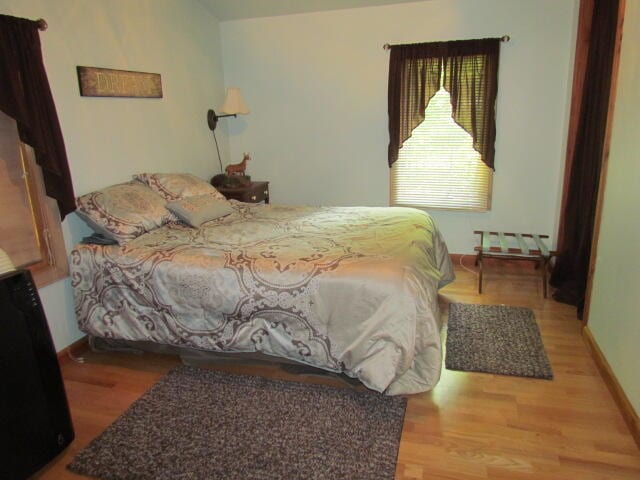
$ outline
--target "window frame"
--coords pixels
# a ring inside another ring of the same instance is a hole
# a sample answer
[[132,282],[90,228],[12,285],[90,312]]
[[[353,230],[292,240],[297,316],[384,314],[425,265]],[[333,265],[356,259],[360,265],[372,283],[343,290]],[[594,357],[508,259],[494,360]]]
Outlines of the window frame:
[[[480,159],[492,172],[480,171],[466,154],[464,139],[452,135],[442,143],[435,137],[433,144],[428,137],[421,137],[404,157],[402,171],[390,173],[389,205],[410,205],[414,202],[422,203],[416,208],[474,212],[490,212],[493,204],[493,176],[495,161],[496,123],[500,50],[500,44],[505,38],[482,38],[476,39],[390,45],[389,75],[387,100],[389,123],[388,164],[391,170],[396,165],[405,142],[411,138],[416,128],[424,122],[433,97],[442,89],[450,94],[451,118],[473,138],[473,148],[480,154]],[[438,149],[449,145],[462,147],[460,156],[455,155],[439,154]],[[424,150],[424,158],[433,162],[420,165],[420,153]],[[439,124],[434,124],[432,133],[438,134]],[[422,184],[435,186],[432,190],[422,188]],[[446,159],[452,159],[452,168],[447,167]],[[427,165],[432,165],[434,174],[430,175]],[[404,181],[404,188],[397,188]]]
[[41,168],[36,164],[34,149],[17,138],[21,166],[25,180],[26,192],[31,213],[30,221],[37,238],[37,243],[40,249],[41,259],[36,262],[18,267],[28,269],[32,274],[36,287],[41,288],[51,284],[69,276],[69,267],[64,239],[57,202],[46,195]]
[[41,169],[35,161],[35,151],[29,146],[20,141],[20,152],[27,180],[29,199],[31,203],[34,223],[39,236],[42,255],[41,261],[28,267],[32,274],[37,287],[40,288],[58,281],[69,276],[69,267],[67,255],[57,202],[46,195]]

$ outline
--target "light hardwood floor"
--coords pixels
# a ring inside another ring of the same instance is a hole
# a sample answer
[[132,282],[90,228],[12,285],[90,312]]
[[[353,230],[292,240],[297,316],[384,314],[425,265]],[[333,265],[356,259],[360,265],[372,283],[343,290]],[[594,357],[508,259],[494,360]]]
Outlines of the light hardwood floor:
[[[554,381],[549,381],[443,370],[441,381],[432,392],[409,397],[396,474],[397,479],[535,479],[539,480],[640,479],[640,453],[583,342],[573,308],[542,297],[540,279],[530,263],[514,264],[487,262],[484,293],[477,295],[475,275],[456,267],[457,281],[440,292],[444,316],[449,302],[500,304],[530,307],[534,310],[555,375]],[[177,357],[146,354],[142,356],[115,353],[103,354],[85,352],[85,364],[64,362],[63,372],[76,432],[76,439],[70,447],[36,477],[40,479],[67,479],[80,478],[64,469],[73,456],[117,417],[169,369],[180,362]],[[273,366],[228,366],[219,368],[229,371],[335,384],[335,380],[287,375]],[[473,265],[472,257],[464,257],[464,264]]]

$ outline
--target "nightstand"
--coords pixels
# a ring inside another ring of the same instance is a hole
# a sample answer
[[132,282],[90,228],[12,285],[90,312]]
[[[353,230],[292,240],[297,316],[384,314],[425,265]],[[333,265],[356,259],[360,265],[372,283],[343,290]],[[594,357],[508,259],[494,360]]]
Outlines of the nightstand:
[[250,182],[248,185],[233,187],[220,186],[215,188],[228,199],[232,199],[247,203],[259,203],[263,201],[267,204],[269,203],[269,182],[263,181],[258,181],[254,182]]

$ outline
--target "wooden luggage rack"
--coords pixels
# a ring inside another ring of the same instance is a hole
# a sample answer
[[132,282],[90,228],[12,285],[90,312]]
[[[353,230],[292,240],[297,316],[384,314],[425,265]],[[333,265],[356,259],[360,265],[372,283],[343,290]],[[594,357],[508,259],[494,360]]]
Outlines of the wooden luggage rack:
[[[490,258],[512,260],[526,260],[536,262],[536,269],[541,267],[543,286],[543,292],[544,298],[547,298],[548,287],[547,286],[547,274],[550,258],[557,253],[554,251],[550,251],[543,240],[549,238],[548,235],[521,233],[504,232],[484,231],[474,231],[474,233],[480,235],[480,245],[474,248],[477,252],[475,264],[479,267],[478,286],[478,293],[482,294],[483,278],[483,258]],[[514,237],[517,241],[518,247],[509,247],[507,237]],[[538,248],[533,249],[528,245],[525,238],[533,239],[534,244]],[[498,246],[492,246],[492,236],[496,238]]]

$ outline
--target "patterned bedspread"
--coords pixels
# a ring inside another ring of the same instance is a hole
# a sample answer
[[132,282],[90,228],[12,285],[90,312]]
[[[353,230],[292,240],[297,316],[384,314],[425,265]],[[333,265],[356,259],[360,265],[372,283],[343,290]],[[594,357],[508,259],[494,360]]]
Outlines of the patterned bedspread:
[[211,351],[256,352],[282,357],[359,378],[369,388],[389,394],[406,394],[430,390],[438,381],[442,364],[437,289],[454,279],[447,249],[431,218],[425,212],[408,208],[338,207],[325,208],[254,205],[233,202],[234,213],[195,229],[174,222],[143,235],[124,246],[79,245],[70,253],[76,315],[82,332],[99,337],[148,341]]

